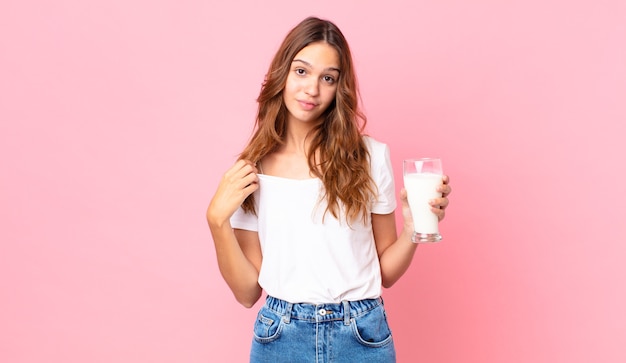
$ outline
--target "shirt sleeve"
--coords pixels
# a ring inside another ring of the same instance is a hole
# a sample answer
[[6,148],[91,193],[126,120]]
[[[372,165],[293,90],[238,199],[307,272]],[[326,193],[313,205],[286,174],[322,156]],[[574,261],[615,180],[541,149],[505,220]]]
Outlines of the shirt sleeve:
[[230,221],[232,228],[236,229],[240,229],[252,231],[258,231],[258,220],[257,216],[252,213],[246,213],[240,206],[231,217]]
[[396,207],[395,184],[393,170],[391,162],[389,147],[385,144],[369,139],[372,174],[372,177],[377,187],[378,192],[377,199],[373,203],[371,212],[375,214],[388,214],[394,211]]

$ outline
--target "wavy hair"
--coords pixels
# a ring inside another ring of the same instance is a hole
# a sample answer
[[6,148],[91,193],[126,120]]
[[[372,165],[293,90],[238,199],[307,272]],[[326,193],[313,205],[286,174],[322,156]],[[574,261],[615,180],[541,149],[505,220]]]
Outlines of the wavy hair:
[[[341,70],[337,83],[335,98],[323,115],[324,120],[314,128],[307,137],[312,137],[308,152],[308,164],[312,174],[320,179],[324,186],[324,194],[327,204],[327,209],[337,220],[343,214],[348,222],[360,217],[366,220],[370,204],[375,196],[375,186],[370,173],[370,156],[361,136],[367,121],[365,116],[358,107],[358,87],[351,54],[347,41],[337,26],[329,21],[309,16],[289,32],[274,57],[258,97],[258,110],[254,133],[239,158],[258,162],[266,155],[271,153],[283,144],[287,128],[287,110],[283,100],[283,92],[292,62],[297,53],[310,44],[320,42],[328,43],[338,52]],[[245,212],[256,213],[254,206],[254,196],[250,195],[242,205]]]

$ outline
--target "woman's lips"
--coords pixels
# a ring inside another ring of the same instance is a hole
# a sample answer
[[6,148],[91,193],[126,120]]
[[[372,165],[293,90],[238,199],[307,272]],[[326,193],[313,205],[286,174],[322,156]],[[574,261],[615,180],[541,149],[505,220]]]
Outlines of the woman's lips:
[[304,101],[300,101],[300,100],[298,101],[301,106],[304,110],[309,111],[316,107],[317,105],[314,103]]

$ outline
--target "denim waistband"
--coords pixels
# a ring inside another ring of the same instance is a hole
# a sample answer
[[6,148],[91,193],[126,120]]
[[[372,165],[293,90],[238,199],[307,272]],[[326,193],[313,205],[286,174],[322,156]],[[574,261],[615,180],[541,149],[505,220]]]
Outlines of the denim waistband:
[[373,299],[367,299],[355,301],[343,301],[339,303],[310,304],[306,303],[291,303],[271,296],[267,296],[265,306],[283,317],[288,323],[290,319],[305,320],[315,322],[338,320],[344,320],[347,324],[351,318],[355,318],[383,304],[382,298],[380,297]]

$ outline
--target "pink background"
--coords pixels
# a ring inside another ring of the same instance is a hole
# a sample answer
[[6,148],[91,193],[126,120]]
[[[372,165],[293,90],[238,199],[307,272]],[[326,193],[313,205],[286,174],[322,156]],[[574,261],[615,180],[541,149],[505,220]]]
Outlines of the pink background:
[[353,48],[370,134],[390,145],[399,189],[402,158],[440,155],[453,184],[452,205],[441,227],[445,239],[441,244],[420,246],[412,267],[398,284],[384,293],[400,362],[626,362],[626,224],[620,207],[626,203],[624,162],[626,126],[626,2],[621,0],[433,1],[273,1],[253,2],[79,0],[49,1],[2,0],[0,12],[0,362],[246,362],[252,323],[259,304],[249,311],[237,304],[220,276],[203,213],[222,173],[234,160],[251,133],[259,88],[273,53],[288,30],[308,14],[330,18],[341,27]]

